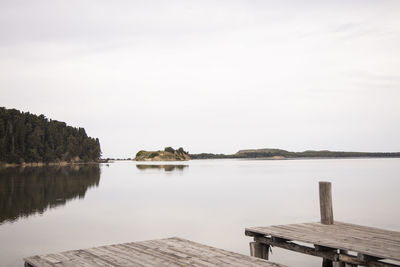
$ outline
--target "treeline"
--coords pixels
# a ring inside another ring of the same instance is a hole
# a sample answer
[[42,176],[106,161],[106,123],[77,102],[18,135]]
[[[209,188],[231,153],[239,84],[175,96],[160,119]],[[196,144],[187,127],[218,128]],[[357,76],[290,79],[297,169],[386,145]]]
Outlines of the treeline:
[[48,119],[43,115],[38,116],[27,112],[21,112],[15,109],[7,109],[0,106],[0,162],[13,163],[46,162],[71,161],[96,161],[101,157],[101,152],[99,140],[87,136],[84,128],[76,128],[66,125],[66,123]]
[[190,158],[193,159],[222,159],[235,158],[239,158],[241,157],[237,157],[236,154],[222,154],[204,153],[201,153],[197,154],[189,154]]
[[191,159],[211,159],[234,158],[272,158],[276,157],[285,158],[347,158],[375,157],[389,158],[392,157],[400,157],[400,152],[396,152],[392,153],[388,152],[354,152],[334,151],[330,151],[326,150],[318,151],[311,150],[300,152],[294,152],[278,149],[256,149],[252,150],[241,150],[234,154],[216,154],[208,153],[194,154],[190,154]]

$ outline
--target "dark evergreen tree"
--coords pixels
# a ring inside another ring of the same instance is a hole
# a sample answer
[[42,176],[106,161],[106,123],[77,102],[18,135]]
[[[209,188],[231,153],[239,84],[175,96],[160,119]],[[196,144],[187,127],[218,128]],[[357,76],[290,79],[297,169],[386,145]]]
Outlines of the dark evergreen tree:
[[76,128],[66,125],[66,123],[48,119],[43,115],[38,116],[27,112],[21,112],[15,109],[7,109],[0,106],[0,162],[14,163],[31,162],[45,162],[68,161],[78,158],[83,161],[96,161],[101,157],[101,152],[99,139],[95,139],[87,136],[84,128]]

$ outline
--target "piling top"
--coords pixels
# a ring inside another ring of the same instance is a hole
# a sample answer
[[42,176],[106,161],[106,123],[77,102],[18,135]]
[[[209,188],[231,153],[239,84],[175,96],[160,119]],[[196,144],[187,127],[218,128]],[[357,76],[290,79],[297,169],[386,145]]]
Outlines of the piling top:
[[329,225],[334,223],[333,212],[332,201],[331,182],[321,181],[319,183],[319,192],[320,206],[321,224],[325,224]]

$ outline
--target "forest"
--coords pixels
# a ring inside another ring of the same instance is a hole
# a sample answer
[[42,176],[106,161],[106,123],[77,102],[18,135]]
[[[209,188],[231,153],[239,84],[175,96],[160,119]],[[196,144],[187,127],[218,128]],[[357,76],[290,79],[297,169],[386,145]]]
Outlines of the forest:
[[0,106],[0,162],[11,163],[49,162],[72,161],[81,161],[85,162],[92,161],[97,161],[101,155],[101,151],[99,139],[88,137],[84,128],[77,128],[69,126],[66,123],[49,119],[42,115],[37,116],[28,112],[22,112],[15,109],[7,109]]

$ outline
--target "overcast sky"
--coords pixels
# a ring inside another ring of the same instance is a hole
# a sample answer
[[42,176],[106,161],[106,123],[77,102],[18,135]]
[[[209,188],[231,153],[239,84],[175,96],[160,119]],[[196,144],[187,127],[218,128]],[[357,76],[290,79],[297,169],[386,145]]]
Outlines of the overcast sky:
[[400,151],[400,1],[237,1],[233,0],[219,1],[150,1],[48,0],[40,1],[0,0],[0,106],[15,108],[62,121],[76,127],[84,127],[89,135],[100,139],[104,157],[133,157],[139,149],[161,149],[166,146],[183,147],[193,153],[206,152],[232,153],[245,148],[279,148],[296,151],[311,149],[323,149],[353,151]]

